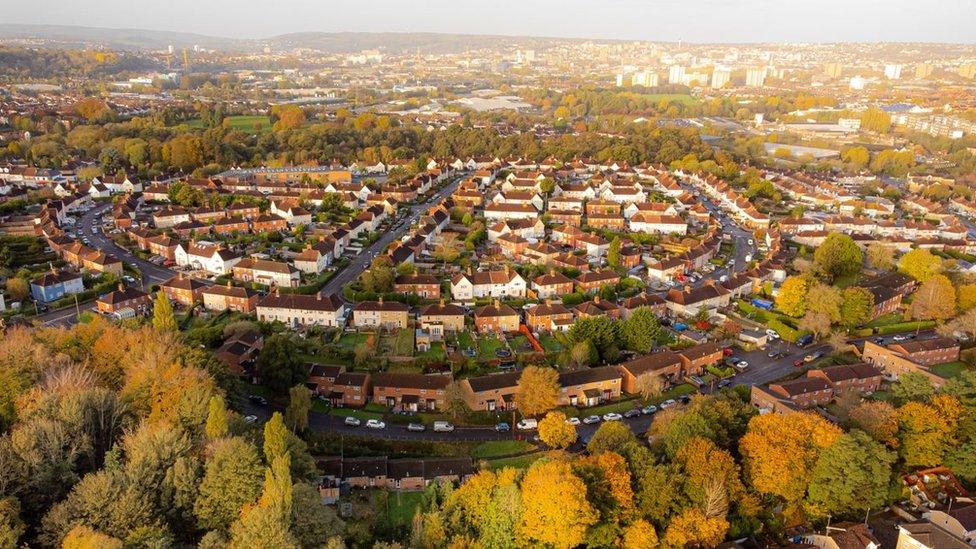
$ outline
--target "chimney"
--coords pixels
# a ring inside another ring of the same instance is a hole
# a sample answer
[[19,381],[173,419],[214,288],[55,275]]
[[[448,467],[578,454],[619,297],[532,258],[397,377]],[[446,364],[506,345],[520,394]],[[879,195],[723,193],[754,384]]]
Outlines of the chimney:
[[274,294],[276,297],[280,297],[280,288],[276,287],[274,293]]
[[600,303],[600,299],[601,299],[599,295],[597,295],[599,294],[595,295],[594,300],[593,298],[594,303]]
[[445,304],[445,300],[442,296],[439,301],[441,307],[442,305],[442,308]]
[[321,301],[322,297],[322,293],[321,292],[317,292],[316,295],[316,299],[317,301]]
[[685,285],[683,289],[685,293],[689,293],[691,290],[691,286],[689,285]]
[[380,297],[379,295],[378,302],[381,306],[382,305],[384,301],[382,294]]
[[124,291],[125,289],[125,288],[124,284],[120,282],[118,285],[118,290],[120,291]]
[[550,276],[554,276],[556,272],[554,268],[551,268],[549,271]]
[[499,308],[500,308],[500,300],[496,298],[496,299],[493,300],[493,304],[496,309]]

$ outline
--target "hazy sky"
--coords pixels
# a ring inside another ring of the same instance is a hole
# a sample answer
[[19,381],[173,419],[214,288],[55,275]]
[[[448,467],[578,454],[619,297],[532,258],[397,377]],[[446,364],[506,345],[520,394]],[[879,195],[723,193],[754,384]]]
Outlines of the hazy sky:
[[0,2],[1,22],[59,24],[180,31],[222,36],[260,38],[296,31],[418,31],[521,35],[710,42],[889,41],[976,42],[976,0],[496,0],[260,0],[4,0]]

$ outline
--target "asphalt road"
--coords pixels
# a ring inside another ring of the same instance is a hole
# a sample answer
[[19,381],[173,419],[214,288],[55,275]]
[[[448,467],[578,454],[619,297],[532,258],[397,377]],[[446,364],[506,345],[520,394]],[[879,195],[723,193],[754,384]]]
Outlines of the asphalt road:
[[411,206],[409,215],[397,229],[385,233],[375,242],[367,248],[363,249],[348,265],[325,284],[321,290],[324,295],[337,294],[341,297],[343,287],[356,279],[389,244],[399,239],[409,231],[412,224],[418,220],[424,211],[440,203],[456,189],[463,177],[458,177],[446,185],[425,202]]
[[[142,259],[118,245],[103,233],[101,217],[112,208],[110,203],[100,205],[84,214],[76,225],[78,238],[88,238],[90,246],[100,249],[106,253],[114,255],[126,264],[142,273],[143,290],[154,284],[158,284],[165,281],[175,275],[174,271]],[[97,226],[98,232],[93,234],[91,229]]]

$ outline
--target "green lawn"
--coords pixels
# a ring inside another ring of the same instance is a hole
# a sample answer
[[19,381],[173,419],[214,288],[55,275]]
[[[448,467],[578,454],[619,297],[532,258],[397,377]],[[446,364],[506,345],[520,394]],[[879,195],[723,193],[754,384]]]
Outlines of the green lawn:
[[562,346],[556,338],[551,335],[547,334],[540,334],[539,341],[543,348],[548,352],[558,352],[563,350]]
[[[231,129],[246,132],[257,132],[261,133],[269,131],[273,128],[268,116],[258,115],[239,115],[237,116],[229,116],[224,119]],[[186,123],[192,128],[203,128],[203,121],[200,119],[192,119]]]
[[407,328],[398,331],[396,335],[395,341],[393,346],[394,352],[397,356],[412,356],[415,348],[415,335],[414,330]]
[[424,491],[407,492],[409,491],[394,491],[388,493],[388,496],[385,509],[380,509],[381,501],[374,496],[373,503],[373,507],[380,512],[385,512],[390,519],[390,523],[396,526],[410,526],[412,522],[416,508],[420,503],[424,495]]
[[528,467],[537,460],[545,455],[544,451],[509,458],[493,460],[488,461],[488,467],[493,470],[500,469],[506,467],[510,467],[518,469],[524,469]]
[[464,350],[470,348],[474,348],[474,341],[471,334],[468,330],[463,330],[457,334],[456,338],[458,350]]
[[888,313],[890,314],[883,315],[871,321],[867,325],[867,327],[874,328],[900,323],[902,322],[902,316],[898,313]]
[[483,336],[478,339],[478,351],[481,358],[487,360],[498,358],[495,351],[506,347],[504,341],[492,336]]
[[383,414],[356,409],[346,408],[331,408],[323,406],[324,410],[320,409],[316,409],[316,404],[325,404],[317,400],[313,404],[313,408],[317,411],[324,411],[338,417],[344,418],[350,416],[355,417],[363,421],[371,419],[383,419]]
[[952,362],[938,364],[930,367],[930,371],[946,379],[959,376],[963,370],[969,368],[966,363],[959,361]]
[[365,343],[368,337],[366,333],[353,332],[349,333],[344,333],[337,342],[337,346],[349,349],[353,349]]
[[421,353],[417,353],[417,357],[432,358],[443,360],[446,359],[446,354],[445,347],[443,342],[432,342],[429,350]]
[[482,443],[474,447],[470,453],[471,457],[475,459],[489,459],[496,456],[502,456],[523,453],[534,448],[531,444],[523,441],[509,440],[501,440],[499,441],[491,441]]

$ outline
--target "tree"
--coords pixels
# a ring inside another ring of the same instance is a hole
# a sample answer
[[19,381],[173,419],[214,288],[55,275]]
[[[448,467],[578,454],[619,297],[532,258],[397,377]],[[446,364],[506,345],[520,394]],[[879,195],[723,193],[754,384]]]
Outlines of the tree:
[[771,414],[755,416],[750,420],[746,434],[740,439],[739,448],[743,458],[745,476],[759,493],[780,497],[791,505],[796,505],[806,493],[815,466],[822,450],[832,445],[841,434],[840,429],[813,413],[799,413],[786,416]]
[[837,288],[817,282],[810,286],[806,296],[807,306],[807,314],[814,313],[823,313],[828,317],[831,324],[841,321],[841,316],[842,296]]
[[949,451],[945,459],[945,463],[953,472],[958,477],[969,484],[976,483],[976,440],[971,440]]
[[935,392],[931,380],[925,375],[919,372],[909,372],[899,376],[898,381],[891,385],[892,394],[898,404],[904,404],[908,402],[927,402],[931,399]]
[[257,451],[253,445],[238,437],[220,439],[212,445],[194,507],[194,513],[201,527],[207,529],[225,529],[238,518],[243,507],[256,501],[260,494],[264,468]]
[[0,547],[9,548],[19,547],[18,541],[25,531],[25,525],[20,517],[20,506],[18,500],[11,496],[0,498]]
[[311,392],[303,383],[292,387],[289,391],[289,403],[286,409],[285,415],[286,421],[290,428],[296,432],[302,432],[307,428],[308,424],[309,413],[311,409]]
[[587,339],[574,344],[570,352],[570,362],[577,368],[583,368],[593,363],[598,359],[598,355],[594,347]]
[[691,507],[674,517],[666,530],[662,540],[664,546],[673,548],[694,547],[713,547],[722,542],[729,528],[729,524],[725,517],[707,517],[699,508]]
[[643,549],[658,546],[658,538],[654,527],[649,523],[642,519],[638,519],[625,528],[622,543],[623,549]]
[[97,532],[86,526],[79,525],[75,527],[68,532],[61,545],[61,549],[122,549],[123,545],[121,541],[116,538]]
[[807,302],[806,298],[809,286],[806,278],[797,276],[790,276],[785,280],[781,286],[775,302],[777,309],[790,316],[796,318],[802,317],[806,312],[807,306]]
[[295,385],[306,381],[308,372],[299,356],[298,346],[289,334],[283,333],[273,335],[267,338],[256,360],[256,370],[263,384],[275,393],[282,394]]
[[157,294],[154,305],[152,323],[155,330],[162,332],[178,332],[178,327],[172,305],[164,292],[161,289]]
[[617,451],[629,442],[635,440],[635,437],[628,425],[622,422],[605,422],[600,425],[587,444],[587,450],[590,454],[595,455],[607,451]]
[[297,541],[301,547],[324,547],[330,539],[341,538],[345,529],[345,524],[337,515],[334,509],[324,504],[320,495],[315,487],[306,483],[295,483],[292,489],[292,531]]
[[295,105],[275,105],[272,109],[272,116],[277,119],[273,125],[273,130],[277,132],[280,131],[298,128],[305,120],[305,114],[299,106]]
[[621,338],[625,347],[629,350],[640,353],[647,353],[662,336],[662,329],[656,316],[649,307],[638,307],[629,318],[622,323]]
[[244,510],[240,519],[231,526],[231,542],[229,546],[233,549],[242,549],[256,547],[275,547],[285,549],[297,549],[299,545],[290,530],[292,518],[293,496],[289,457],[285,455],[276,458],[265,472],[265,481],[262,494],[257,504]]
[[909,307],[909,311],[912,317],[917,320],[944,320],[954,316],[956,307],[955,291],[950,281],[945,275],[937,274],[924,281],[916,292]]
[[840,233],[831,233],[826,238],[823,243],[814,253],[814,263],[817,269],[829,280],[833,280],[839,277],[856,274],[860,270],[862,261],[862,252],[850,236]]
[[210,400],[208,413],[205,428],[205,432],[208,439],[213,440],[227,436],[228,432],[227,412],[224,400],[220,395],[213,395]]
[[290,434],[284,422],[283,417],[280,412],[274,412],[270,420],[265,423],[263,449],[266,461],[272,463],[277,458],[288,454],[288,435]]
[[906,466],[913,467],[927,467],[941,464],[949,446],[951,431],[950,426],[934,407],[918,402],[909,402],[898,408],[899,428],[899,453]]
[[470,408],[465,399],[464,389],[458,381],[454,380],[449,383],[445,389],[444,401],[445,401],[444,411],[455,419],[460,418],[470,412]]
[[919,248],[911,250],[902,256],[898,263],[899,271],[914,278],[919,282],[923,282],[936,275],[942,271],[942,260],[933,254],[927,249]]
[[85,119],[90,122],[101,120],[113,114],[113,112],[106,102],[95,97],[87,97],[77,101],[74,105],[74,111]]
[[565,449],[574,443],[577,438],[577,433],[575,427],[567,423],[565,414],[557,411],[551,411],[538,423],[538,435],[540,440],[545,444],[551,448],[560,449]]
[[962,284],[957,289],[957,293],[958,307],[960,311],[967,312],[975,307],[976,307],[976,284]]
[[583,318],[576,320],[570,329],[568,335],[573,342],[589,341],[599,354],[602,359],[609,361],[613,360],[619,352],[619,325],[607,316],[596,316]]
[[620,261],[621,241],[619,236],[614,236],[610,243],[607,253],[607,263],[610,267],[615,269],[620,266]]
[[17,277],[11,277],[6,282],[6,287],[7,293],[10,299],[15,302],[22,301],[29,295],[29,284],[25,279]]
[[864,147],[860,146],[855,146],[853,147],[849,147],[841,151],[841,157],[843,161],[849,164],[854,171],[859,171],[867,167],[870,159],[869,151]]
[[665,379],[658,373],[653,371],[649,371],[635,378],[635,387],[636,391],[643,399],[648,400],[662,394],[665,386]]
[[567,549],[581,544],[588,528],[598,521],[598,514],[586,498],[586,486],[574,473],[567,462],[542,460],[535,463],[526,472],[521,484],[523,506],[522,521],[519,528],[521,536],[532,543]]
[[874,301],[874,296],[869,290],[859,287],[849,287],[844,289],[841,295],[842,299],[840,307],[840,321],[841,325],[848,329],[851,329],[865,324],[871,320],[873,315]]
[[797,325],[799,329],[811,332],[815,337],[820,338],[824,337],[830,334],[831,330],[831,321],[828,313],[808,311]]
[[878,509],[886,503],[892,467],[896,459],[896,455],[863,431],[854,430],[841,436],[821,453],[813,472],[808,492],[807,509],[815,516],[859,516],[869,509]]
[[866,261],[869,266],[875,269],[886,271],[890,270],[895,266],[894,255],[894,249],[882,243],[871,243],[866,250]]
[[854,407],[849,418],[862,430],[878,441],[891,446],[897,442],[896,436],[898,431],[898,413],[892,405],[883,401],[867,400]]
[[538,416],[550,410],[557,405],[559,393],[558,372],[554,369],[548,367],[532,366],[527,366],[522,372],[517,384],[515,399],[517,409],[526,416]]

